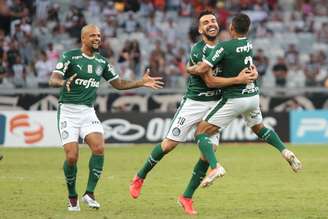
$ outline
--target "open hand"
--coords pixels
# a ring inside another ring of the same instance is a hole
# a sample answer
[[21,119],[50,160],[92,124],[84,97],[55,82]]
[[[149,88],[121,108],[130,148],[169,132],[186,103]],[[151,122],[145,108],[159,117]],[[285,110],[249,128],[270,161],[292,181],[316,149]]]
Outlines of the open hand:
[[164,82],[162,81],[162,77],[151,77],[149,73],[150,71],[151,70],[147,69],[143,76],[143,86],[155,89],[163,88]]

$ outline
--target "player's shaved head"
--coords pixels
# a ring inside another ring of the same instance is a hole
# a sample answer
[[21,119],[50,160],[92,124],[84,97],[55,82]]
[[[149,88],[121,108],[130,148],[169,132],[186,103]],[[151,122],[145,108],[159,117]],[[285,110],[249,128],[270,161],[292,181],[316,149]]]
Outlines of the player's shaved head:
[[82,38],[85,34],[90,32],[91,31],[96,29],[96,30],[100,31],[99,27],[93,24],[87,24],[89,25],[85,25],[81,30],[81,36]]

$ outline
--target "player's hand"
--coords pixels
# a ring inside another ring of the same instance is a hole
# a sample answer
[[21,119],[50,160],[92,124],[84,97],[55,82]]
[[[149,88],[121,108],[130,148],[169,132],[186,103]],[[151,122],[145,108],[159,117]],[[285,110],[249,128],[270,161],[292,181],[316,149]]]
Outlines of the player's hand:
[[255,81],[258,77],[258,73],[257,69],[255,65],[251,65],[249,68],[251,72],[251,75],[254,76],[255,80],[254,78]]
[[71,76],[71,77],[66,80],[65,85],[66,88],[69,93],[71,90],[71,84],[74,80],[77,75],[76,72],[75,74]]
[[253,81],[257,79],[257,70],[256,72],[252,72],[252,69],[251,69],[247,67],[248,68],[245,68],[241,71],[237,77],[239,82],[239,84],[248,84],[253,82],[255,82]]
[[162,77],[151,77],[149,73],[150,71],[151,70],[147,69],[143,76],[142,82],[143,80],[143,86],[155,89],[163,88],[164,82],[162,81]]

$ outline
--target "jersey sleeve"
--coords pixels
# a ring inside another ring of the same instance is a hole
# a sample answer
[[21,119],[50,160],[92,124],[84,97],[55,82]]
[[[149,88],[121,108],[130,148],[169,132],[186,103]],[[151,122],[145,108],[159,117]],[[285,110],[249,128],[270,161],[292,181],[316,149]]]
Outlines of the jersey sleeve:
[[219,63],[223,58],[225,53],[225,50],[223,46],[219,44],[218,44],[214,50],[205,58],[202,60],[210,66],[213,67]]
[[64,76],[65,76],[70,63],[70,57],[65,53],[63,53],[57,63],[55,67],[55,69],[56,70],[52,71],[60,74]]
[[105,80],[109,82],[118,78],[119,78],[119,76],[115,71],[112,65],[107,61],[106,62],[106,66],[102,75]]
[[199,62],[202,61],[202,54],[201,50],[197,49],[195,45],[194,47],[192,47],[189,57],[189,66],[191,66],[195,65]]

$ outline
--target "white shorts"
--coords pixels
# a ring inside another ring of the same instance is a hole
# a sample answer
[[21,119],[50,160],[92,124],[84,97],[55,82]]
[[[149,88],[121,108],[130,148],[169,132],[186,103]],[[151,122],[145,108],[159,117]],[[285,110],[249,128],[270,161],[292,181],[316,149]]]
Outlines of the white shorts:
[[78,142],[80,136],[84,140],[87,135],[95,132],[99,133],[104,134],[103,126],[97,117],[94,108],[83,105],[67,104],[59,104],[58,112],[57,117],[58,124],[57,124],[61,140],[63,145],[72,142]]
[[[174,116],[169,130],[166,136],[166,138],[176,141],[181,142],[185,142],[190,131],[195,128],[198,123],[202,121],[207,112],[218,102],[216,101],[196,101],[188,98],[184,98],[181,102],[180,106]],[[219,143],[219,134],[218,134],[211,137],[212,143],[216,145]]]
[[209,123],[220,127],[220,130],[226,128],[232,121],[234,119],[240,115],[242,115],[248,127],[253,127],[253,126],[261,123],[263,119],[261,111],[259,105],[260,100],[259,95],[249,97],[233,98],[226,99],[224,98],[217,102],[216,106],[211,109],[206,115],[205,120]]

